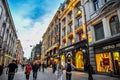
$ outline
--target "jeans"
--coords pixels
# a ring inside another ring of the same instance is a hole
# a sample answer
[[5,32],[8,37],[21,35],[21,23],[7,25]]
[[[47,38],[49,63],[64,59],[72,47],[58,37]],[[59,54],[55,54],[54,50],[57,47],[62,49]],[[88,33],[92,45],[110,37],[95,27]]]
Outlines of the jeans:
[[71,80],[71,75],[73,74],[69,73],[66,73],[66,80]]
[[37,78],[37,72],[33,72],[33,80],[36,80]]
[[29,80],[29,74],[26,74],[26,80]]
[[14,76],[15,73],[9,73],[8,76],[8,80],[13,80]]

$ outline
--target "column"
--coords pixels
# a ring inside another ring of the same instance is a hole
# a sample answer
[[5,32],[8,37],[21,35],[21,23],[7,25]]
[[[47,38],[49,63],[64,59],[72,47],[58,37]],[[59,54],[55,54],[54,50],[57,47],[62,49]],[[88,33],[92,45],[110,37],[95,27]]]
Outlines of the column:
[[103,25],[103,27],[105,38],[106,38],[110,37],[111,33],[110,35],[110,31],[106,17],[103,17],[102,21]]

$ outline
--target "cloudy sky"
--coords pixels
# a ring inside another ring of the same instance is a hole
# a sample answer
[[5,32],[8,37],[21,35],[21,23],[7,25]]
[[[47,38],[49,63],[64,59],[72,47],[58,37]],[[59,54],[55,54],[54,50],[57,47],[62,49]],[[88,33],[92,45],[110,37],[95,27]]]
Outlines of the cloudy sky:
[[63,3],[64,0],[8,0],[8,2],[11,12],[14,22],[15,26],[17,31],[18,37],[21,41],[23,48],[24,52],[25,52],[24,56],[28,58],[30,57],[30,55],[32,47],[29,46],[32,45],[34,46],[42,40],[42,37],[47,28],[55,13],[58,9],[61,3]]

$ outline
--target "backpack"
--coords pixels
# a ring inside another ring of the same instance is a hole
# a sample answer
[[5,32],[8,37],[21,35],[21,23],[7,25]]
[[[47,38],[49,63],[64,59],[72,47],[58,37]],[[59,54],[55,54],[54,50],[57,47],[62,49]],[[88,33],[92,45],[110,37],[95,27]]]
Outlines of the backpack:
[[67,63],[67,67],[66,71],[69,72],[73,71],[72,70],[71,63]]

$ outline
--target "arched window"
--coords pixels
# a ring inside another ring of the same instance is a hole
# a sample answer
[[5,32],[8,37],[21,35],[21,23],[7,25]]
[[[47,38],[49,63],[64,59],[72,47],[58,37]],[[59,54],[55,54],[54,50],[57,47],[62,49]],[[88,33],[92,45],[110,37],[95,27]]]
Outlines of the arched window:
[[117,15],[113,16],[110,20],[109,25],[110,23],[111,35],[114,35],[120,33],[120,29],[119,20]]

